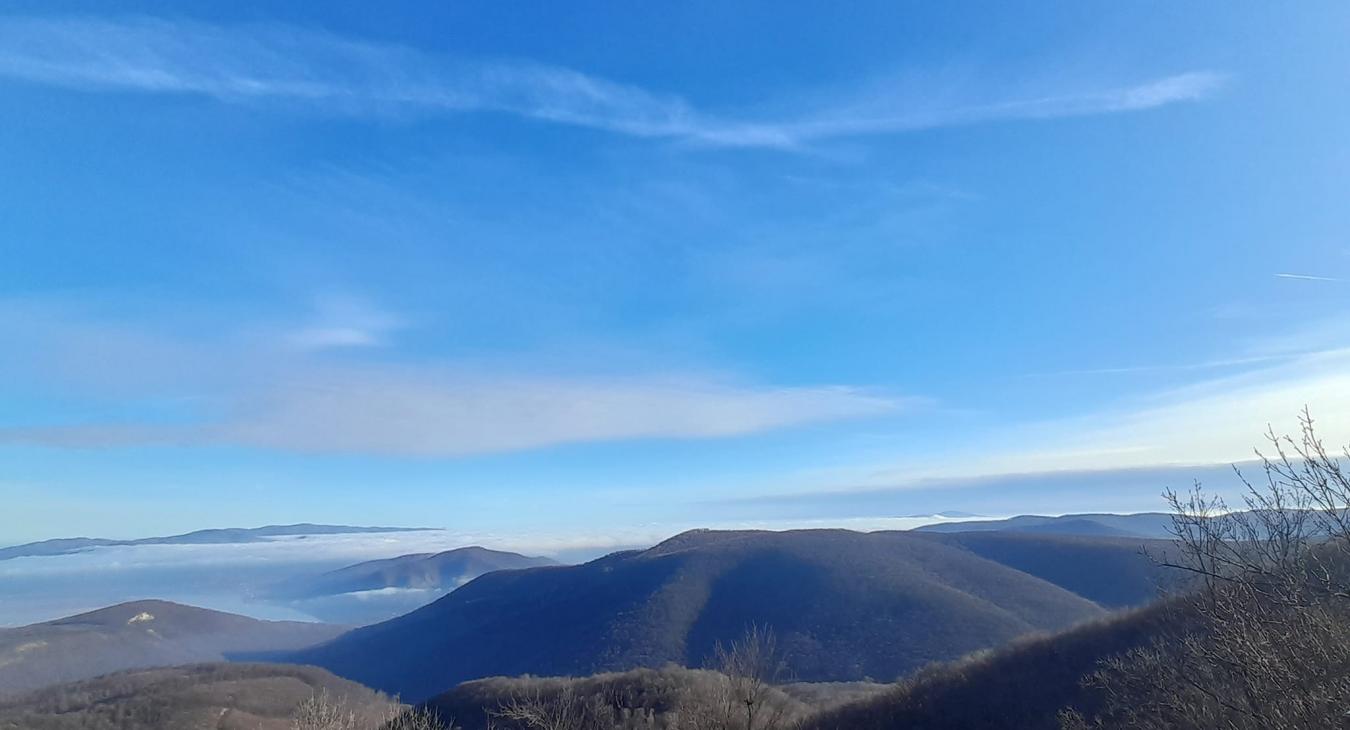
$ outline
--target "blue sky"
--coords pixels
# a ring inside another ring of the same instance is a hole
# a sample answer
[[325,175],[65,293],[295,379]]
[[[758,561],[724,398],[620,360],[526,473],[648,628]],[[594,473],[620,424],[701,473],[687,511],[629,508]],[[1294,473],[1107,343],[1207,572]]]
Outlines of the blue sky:
[[1333,2],[1278,8],[1210,3],[851,3],[848,12],[803,3],[561,4],[451,3],[40,3],[2,3],[0,11],[0,500],[0,543],[72,534],[132,536],[211,526],[316,521],[569,534],[692,525],[844,523],[952,509],[992,514],[1157,508],[1159,492],[1248,457],[1268,422],[1285,431],[1307,404],[1330,441],[1350,441],[1350,98],[1344,93],[1350,9]]

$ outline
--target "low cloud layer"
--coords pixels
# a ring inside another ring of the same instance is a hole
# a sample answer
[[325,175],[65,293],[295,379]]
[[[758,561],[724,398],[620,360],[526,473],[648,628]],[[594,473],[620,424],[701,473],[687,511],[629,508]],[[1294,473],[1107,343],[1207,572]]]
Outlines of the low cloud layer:
[[1030,88],[1024,96],[1008,98],[945,88],[916,91],[898,83],[882,86],[865,97],[774,119],[749,121],[701,110],[684,98],[593,76],[572,69],[529,62],[455,59],[403,47],[364,42],[289,26],[222,26],[160,19],[32,18],[0,18],[0,77],[85,90],[207,95],[228,103],[287,103],[348,114],[494,112],[637,137],[673,139],[713,146],[789,148],[824,139],[893,133],[1000,120],[1027,120],[1139,111],[1209,97],[1224,84],[1224,75],[1208,71],[1189,71],[1127,84],[1074,89]]

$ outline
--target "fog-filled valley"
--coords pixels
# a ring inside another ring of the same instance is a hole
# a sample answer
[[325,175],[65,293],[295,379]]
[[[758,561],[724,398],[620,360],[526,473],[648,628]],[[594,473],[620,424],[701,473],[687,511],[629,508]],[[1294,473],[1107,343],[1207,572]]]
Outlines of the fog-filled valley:
[[[421,531],[270,537],[248,542],[197,544],[157,544],[88,547],[65,555],[0,558],[0,617],[10,626],[57,618],[114,603],[152,597],[265,619],[313,621],[324,619],[313,612],[320,612],[336,623],[362,623],[372,609],[378,617],[391,610],[394,615],[427,602],[474,575],[458,576],[443,587],[418,587],[349,597],[345,603],[341,596],[279,596],[287,586],[370,559],[459,547],[455,537],[440,531]],[[305,598],[333,600],[333,606],[307,607]],[[377,604],[363,610],[363,603]]]

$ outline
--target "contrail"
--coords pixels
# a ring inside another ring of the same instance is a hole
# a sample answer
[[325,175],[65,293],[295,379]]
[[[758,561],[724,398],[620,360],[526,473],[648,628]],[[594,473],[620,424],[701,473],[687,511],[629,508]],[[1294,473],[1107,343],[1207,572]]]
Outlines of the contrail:
[[1286,279],[1329,282],[1344,283],[1345,279],[1330,277],[1289,273],[1277,273],[1274,277]]

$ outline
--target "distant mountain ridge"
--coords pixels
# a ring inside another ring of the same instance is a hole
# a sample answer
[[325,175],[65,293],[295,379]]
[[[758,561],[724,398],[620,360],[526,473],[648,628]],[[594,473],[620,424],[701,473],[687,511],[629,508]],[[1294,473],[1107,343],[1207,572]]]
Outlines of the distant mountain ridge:
[[[1113,537],[1152,540],[1175,540],[1173,517],[1171,513],[1145,512],[1128,514],[1097,513],[1069,514],[1058,516],[1022,515],[1004,519],[933,523],[913,529],[918,532],[943,533],[999,532],[1094,537]],[[1325,528],[1318,525],[1315,520],[1310,530],[1325,533]],[[1343,517],[1350,520],[1350,508],[1340,510]],[[1243,510],[1233,514],[1254,516],[1253,511]],[[1295,508],[1287,508],[1290,514],[1297,512]],[[1213,519],[1224,519],[1218,515]],[[1311,516],[1312,512],[1305,510]]]
[[267,592],[268,598],[285,602],[300,611],[325,621],[355,625],[366,625],[393,618],[421,607],[480,575],[494,571],[556,565],[552,559],[487,549],[476,545],[435,553],[419,553],[358,563],[317,575],[301,576],[272,587]]
[[30,690],[52,684],[74,681],[120,670],[223,660],[236,653],[297,649],[336,637],[347,627],[315,623],[262,621],[242,616],[158,600],[145,600],[119,604],[87,613],[18,628],[0,629],[0,696]]
[[[862,533],[836,529],[778,532],[700,530],[680,534],[647,550],[619,552],[581,565],[490,572],[411,614],[353,631],[329,643],[276,657],[281,660],[322,666],[355,681],[417,701],[467,680],[494,675],[579,675],[672,663],[701,667],[717,643],[735,640],[752,622],[775,629],[787,653],[790,673],[800,680],[892,679],[934,660],[952,659],[971,651],[996,646],[1024,634],[1058,629],[1106,614],[1101,605],[1052,582],[985,557],[951,537],[906,531]],[[1032,547],[1049,555],[1066,548],[1059,538],[1031,541]]]
[[369,527],[299,523],[290,525],[272,525],[255,528],[223,528],[205,529],[177,535],[124,540],[82,537],[53,539],[0,548],[0,560],[31,556],[65,555],[99,547],[172,544],[228,544],[257,542],[272,537],[399,532],[434,531],[439,528],[413,527]]
[[1059,516],[1023,515],[1003,519],[975,520],[936,523],[915,528],[916,531],[929,532],[958,533],[982,531],[997,531],[1105,537],[1126,537],[1148,539],[1171,539],[1172,516],[1168,513],[1156,512],[1127,514],[1096,513],[1070,514]]
[[418,589],[452,589],[477,576],[497,570],[557,565],[556,561],[543,557],[533,557],[511,552],[493,550],[477,546],[468,546],[435,553],[418,553],[358,563],[306,579],[301,579],[279,589],[277,593],[289,597],[325,596],[393,588]]

